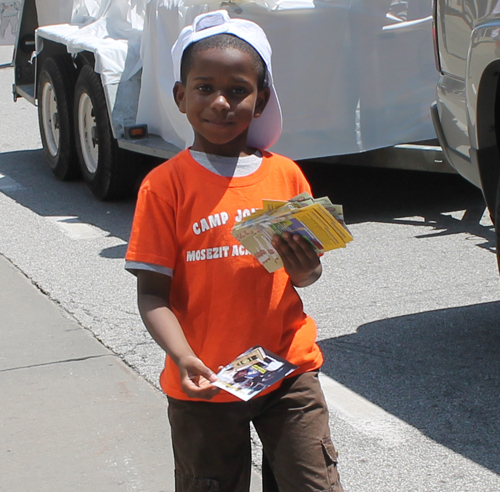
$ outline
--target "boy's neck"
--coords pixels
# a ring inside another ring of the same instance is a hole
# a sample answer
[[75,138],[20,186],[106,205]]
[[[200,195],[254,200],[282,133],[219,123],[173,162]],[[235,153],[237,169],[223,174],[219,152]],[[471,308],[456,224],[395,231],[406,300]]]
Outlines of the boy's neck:
[[237,153],[231,152],[220,152],[222,151],[217,152],[217,149],[212,149],[198,148],[193,145],[193,146],[189,148],[191,151],[198,152],[208,155],[229,158],[236,158],[246,157],[254,155],[260,155],[260,151],[255,148],[248,148],[244,150]]
[[231,157],[236,158],[241,157],[245,157],[256,154],[258,150],[254,148],[246,147],[245,149],[232,151],[232,150],[222,148],[218,148],[215,146],[197,146],[193,145],[190,149],[197,152],[201,152],[205,154],[223,157]]
[[253,155],[238,157],[229,157],[203,153],[203,152],[196,151],[191,148],[190,153],[196,162],[215,174],[226,177],[244,177],[254,173],[254,172],[258,170],[262,162],[262,153],[257,150]]
[[191,147],[192,150],[205,153],[206,154],[224,157],[244,157],[256,154],[257,149],[248,146],[246,142],[247,138],[247,131],[245,131],[234,140],[226,143],[220,144],[211,142],[195,132],[195,137],[193,145]]

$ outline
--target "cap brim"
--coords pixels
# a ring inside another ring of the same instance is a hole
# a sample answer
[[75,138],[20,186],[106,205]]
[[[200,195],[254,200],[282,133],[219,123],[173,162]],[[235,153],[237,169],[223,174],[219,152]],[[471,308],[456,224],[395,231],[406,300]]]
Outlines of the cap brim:
[[247,140],[248,146],[261,149],[267,149],[276,143],[280,136],[282,129],[282,113],[278,98],[273,84],[271,84],[270,91],[270,97],[266,107],[260,117],[254,119],[250,125]]

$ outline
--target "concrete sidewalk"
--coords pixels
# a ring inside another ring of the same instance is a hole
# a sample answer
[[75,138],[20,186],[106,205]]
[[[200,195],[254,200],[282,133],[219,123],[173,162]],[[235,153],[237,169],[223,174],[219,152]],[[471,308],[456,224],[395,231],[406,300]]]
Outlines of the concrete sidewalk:
[[0,491],[5,492],[113,492],[118,491],[173,492],[173,463],[164,396],[136,374],[116,356],[104,347],[86,330],[65,316],[62,310],[45,296],[9,262],[0,254],[0,440],[1,444],[0,475]]
[[[164,395],[139,376],[77,323],[69,318],[4,257],[0,257],[0,492],[174,492],[173,461],[165,400]],[[259,475],[253,472],[252,492],[260,490]]]

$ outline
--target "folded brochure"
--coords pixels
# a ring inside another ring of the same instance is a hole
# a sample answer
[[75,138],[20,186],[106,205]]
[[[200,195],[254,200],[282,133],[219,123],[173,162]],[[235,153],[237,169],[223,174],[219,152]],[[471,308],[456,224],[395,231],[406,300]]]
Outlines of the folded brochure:
[[282,235],[285,231],[294,234],[299,234],[308,240],[318,254],[335,249],[343,247],[353,239],[344,222],[343,215],[343,209],[341,205],[332,204],[328,197],[314,198],[307,193],[303,193],[287,201],[263,200],[263,207],[238,223],[232,229],[232,234],[269,272],[273,272],[283,266],[281,258],[270,242],[275,234]]
[[240,355],[229,364],[222,368],[217,375],[219,379],[212,384],[232,394],[245,401],[247,401],[259,393],[293,372],[299,367],[294,365],[275,354],[259,346],[254,346]]

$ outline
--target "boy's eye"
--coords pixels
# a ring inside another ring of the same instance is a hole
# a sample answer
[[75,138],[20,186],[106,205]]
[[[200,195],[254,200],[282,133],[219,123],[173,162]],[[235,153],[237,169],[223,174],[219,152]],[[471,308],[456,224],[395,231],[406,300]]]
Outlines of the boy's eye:
[[197,86],[196,89],[201,92],[209,92],[211,90],[211,86],[207,84],[204,84]]
[[244,87],[237,87],[233,89],[233,91],[234,93],[240,95],[246,94],[248,92],[246,88]]

